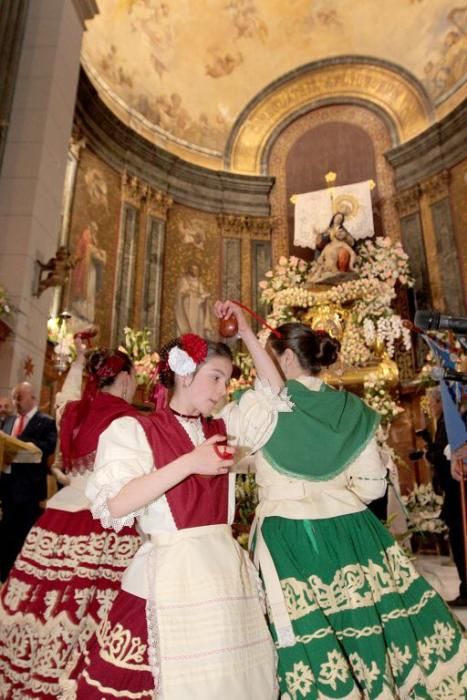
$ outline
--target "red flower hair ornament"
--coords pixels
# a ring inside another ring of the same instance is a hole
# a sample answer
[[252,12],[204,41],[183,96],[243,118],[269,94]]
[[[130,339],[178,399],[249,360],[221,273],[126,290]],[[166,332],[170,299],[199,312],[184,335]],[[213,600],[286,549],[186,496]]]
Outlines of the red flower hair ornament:
[[173,346],[168,354],[168,365],[173,372],[181,376],[186,376],[193,373],[198,365],[205,361],[207,356],[208,346],[207,342],[200,337],[194,334],[188,333],[180,337],[180,345]]

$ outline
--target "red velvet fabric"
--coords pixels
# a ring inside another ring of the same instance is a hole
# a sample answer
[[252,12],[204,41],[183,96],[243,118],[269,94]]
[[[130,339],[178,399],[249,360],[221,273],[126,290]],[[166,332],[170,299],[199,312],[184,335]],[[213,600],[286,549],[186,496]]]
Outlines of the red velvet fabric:
[[[178,529],[226,523],[228,510],[228,474],[208,478],[198,475],[192,475],[165,493],[175,522]],[[146,436],[153,451],[156,467],[160,468],[170,463],[182,455],[192,451],[194,447],[188,435],[172,412],[168,408],[149,416],[141,416],[139,420],[145,431]],[[217,419],[201,418],[205,439],[217,434],[227,435],[224,421]]]
[[137,409],[130,405],[127,401],[107,393],[99,392],[89,403],[85,398],[78,401],[69,402],[66,406],[60,425],[60,444],[64,471],[73,470],[82,471],[81,466],[85,463],[84,458],[88,455],[95,453],[100,435],[110,424],[113,420],[126,416],[136,417],[140,415]]

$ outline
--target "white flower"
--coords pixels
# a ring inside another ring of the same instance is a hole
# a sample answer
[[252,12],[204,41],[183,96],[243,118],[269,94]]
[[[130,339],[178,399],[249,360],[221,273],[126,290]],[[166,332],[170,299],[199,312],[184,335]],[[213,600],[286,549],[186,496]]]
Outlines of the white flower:
[[182,376],[186,376],[193,373],[196,369],[196,364],[190,356],[182,349],[175,345],[169,352],[168,357],[168,363],[171,370],[176,374]]

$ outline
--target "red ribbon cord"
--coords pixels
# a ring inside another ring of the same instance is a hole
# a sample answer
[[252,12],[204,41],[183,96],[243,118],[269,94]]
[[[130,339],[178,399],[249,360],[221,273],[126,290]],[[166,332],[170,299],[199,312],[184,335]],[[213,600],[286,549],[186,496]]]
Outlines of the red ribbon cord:
[[218,444],[214,444],[213,446],[215,451],[217,455],[220,459],[231,459],[234,453],[230,453],[224,446],[221,447],[224,447],[224,450],[221,450],[219,445]]
[[281,338],[282,336],[280,332],[276,329],[272,327],[260,316],[253,311],[248,307],[238,301],[233,301],[233,303],[249,313],[252,316],[263,326],[270,330],[276,337]]

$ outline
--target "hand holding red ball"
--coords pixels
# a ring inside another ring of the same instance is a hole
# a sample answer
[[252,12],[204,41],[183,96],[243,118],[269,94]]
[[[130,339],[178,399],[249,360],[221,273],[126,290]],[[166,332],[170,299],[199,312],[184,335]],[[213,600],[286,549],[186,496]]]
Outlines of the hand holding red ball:
[[234,336],[238,333],[238,323],[236,317],[233,315],[227,316],[229,317],[219,319],[218,328],[219,335],[224,338],[230,338]]

